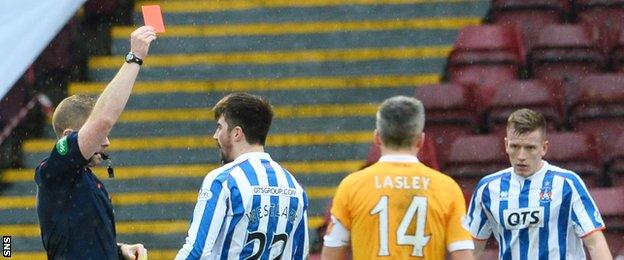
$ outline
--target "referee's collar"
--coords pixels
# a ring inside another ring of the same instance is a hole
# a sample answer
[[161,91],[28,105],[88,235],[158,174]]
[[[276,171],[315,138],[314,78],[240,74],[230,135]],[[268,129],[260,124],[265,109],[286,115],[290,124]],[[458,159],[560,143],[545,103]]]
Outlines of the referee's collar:
[[547,161],[543,160],[542,159],[543,164],[541,168],[536,172],[530,176],[528,177],[524,177],[520,175],[516,174],[512,166],[512,177],[516,180],[521,182],[527,180],[532,180],[536,178],[539,178],[544,175],[547,171],[550,165]]
[[380,157],[379,162],[390,162],[409,163],[419,163],[419,161],[417,157],[413,155],[401,154],[390,154],[388,155],[384,155]]
[[264,152],[249,152],[239,155],[234,161],[235,163],[239,163],[252,158],[261,159],[272,160],[269,154]]

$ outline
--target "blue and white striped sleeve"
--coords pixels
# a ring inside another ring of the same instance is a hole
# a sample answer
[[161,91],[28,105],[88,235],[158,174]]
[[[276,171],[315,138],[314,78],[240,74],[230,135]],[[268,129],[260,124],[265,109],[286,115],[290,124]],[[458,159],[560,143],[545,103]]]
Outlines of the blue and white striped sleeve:
[[307,210],[308,206],[308,200],[307,196],[304,191],[303,196],[304,203],[303,212],[303,218],[299,222],[296,228],[294,235],[293,255],[293,259],[299,260],[300,259],[307,259],[309,252],[309,234]]
[[206,259],[210,258],[216,241],[227,212],[227,201],[230,195],[227,186],[221,175],[217,175],[209,174],[205,179],[199,192],[197,204],[196,204],[187,237],[183,246],[179,251],[175,259],[177,260],[186,259]]
[[464,227],[468,230],[475,239],[484,240],[489,238],[492,233],[492,229],[488,219],[484,205],[489,204],[489,191],[487,183],[483,183],[481,182],[477,185],[477,187],[473,193],[469,206],[467,216],[463,222]]
[[583,237],[596,230],[600,230],[606,228],[600,214],[584,183],[577,175],[573,175],[570,179],[572,188],[571,201],[572,212],[571,217],[574,226],[575,232],[579,237]]

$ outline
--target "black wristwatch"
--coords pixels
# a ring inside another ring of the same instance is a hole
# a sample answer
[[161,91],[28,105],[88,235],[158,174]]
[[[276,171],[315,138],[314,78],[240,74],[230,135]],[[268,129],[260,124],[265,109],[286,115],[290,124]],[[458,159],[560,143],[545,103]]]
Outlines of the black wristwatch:
[[138,63],[136,64],[141,65],[143,64],[143,60],[135,55],[133,52],[128,52],[128,53],[125,57],[125,61],[128,63]]

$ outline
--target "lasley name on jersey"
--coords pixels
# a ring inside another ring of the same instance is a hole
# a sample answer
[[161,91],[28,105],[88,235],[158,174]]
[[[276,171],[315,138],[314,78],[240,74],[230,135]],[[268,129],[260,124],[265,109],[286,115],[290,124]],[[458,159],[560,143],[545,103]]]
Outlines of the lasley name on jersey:
[[543,227],[544,209],[543,207],[532,207],[528,208],[507,209],[503,211],[504,222],[506,229],[520,229],[534,227]]
[[416,176],[375,176],[375,188],[378,189],[386,188],[401,189],[420,189],[427,190],[429,186],[430,179],[426,177]]
[[272,203],[270,204],[261,205],[254,208],[248,213],[246,215],[248,218],[250,223],[254,223],[260,221],[262,218],[269,217],[286,218],[289,223],[293,224],[298,217],[296,209],[290,209],[287,205],[281,208],[277,205]]

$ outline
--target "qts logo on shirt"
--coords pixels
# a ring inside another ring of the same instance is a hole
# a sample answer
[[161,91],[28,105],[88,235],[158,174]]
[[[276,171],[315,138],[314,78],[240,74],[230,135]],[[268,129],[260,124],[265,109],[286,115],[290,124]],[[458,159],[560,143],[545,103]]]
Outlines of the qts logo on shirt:
[[544,217],[544,207],[532,207],[530,208],[507,209],[503,211],[504,225],[506,229],[520,229],[534,227],[543,227]]

